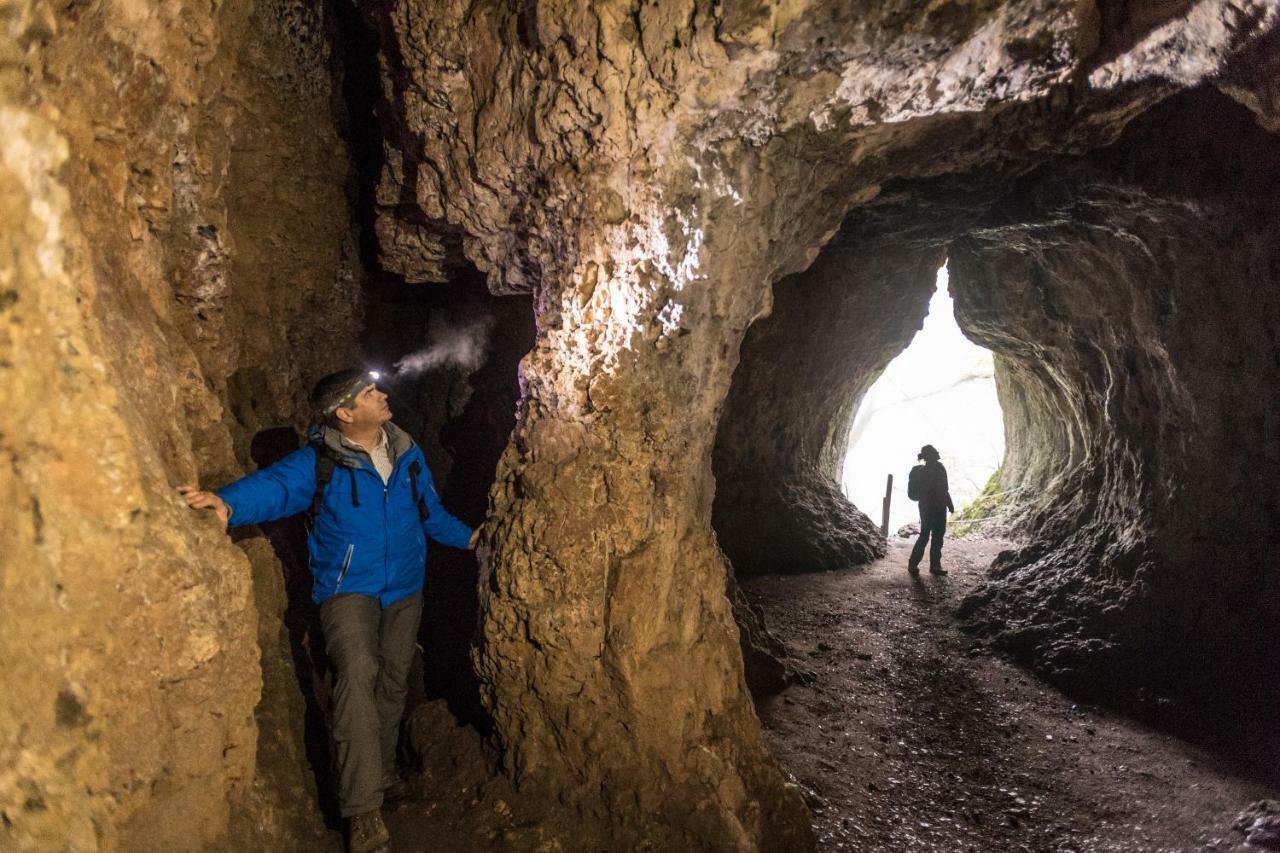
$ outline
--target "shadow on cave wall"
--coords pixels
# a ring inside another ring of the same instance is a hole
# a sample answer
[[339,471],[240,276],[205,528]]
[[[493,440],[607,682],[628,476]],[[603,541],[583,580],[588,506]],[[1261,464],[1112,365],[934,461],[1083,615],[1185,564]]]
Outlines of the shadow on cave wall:
[[[392,276],[383,277],[367,292],[365,333],[361,342],[370,364],[391,367],[404,356],[429,346],[441,328],[488,329],[484,360],[472,370],[448,365],[390,385],[391,403],[397,422],[421,444],[446,509],[474,528],[484,521],[496,467],[513,427],[519,394],[517,371],[519,360],[532,348],[534,337],[533,305],[527,297],[492,297],[481,274],[469,267],[448,284],[410,285]],[[445,699],[456,718],[487,731],[488,718],[480,702],[478,684],[471,665],[470,647],[479,619],[478,565],[474,554],[432,543],[429,554],[420,642],[423,652],[422,692],[411,692],[409,709],[425,699]]]
[[1006,487],[1031,487],[1014,520],[1033,543],[998,559],[986,583],[961,609],[973,628],[1078,697],[1111,703],[1233,757],[1274,783],[1280,766],[1280,643],[1274,630],[1280,591],[1276,509],[1280,502],[1279,412],[1274,394],[1257,393],[1280,383],[1276,333],[1280,276],[1280,147],[1245,108],[1208,86],[1170,98],[1133,121],[1116,144],[1082,158],[1060,158],[1023,175],[953,249],[953,269],[961,327],[1003,357],[1007,383],[1020,391],[1006,408]]
[[[313,601],[305,515],[298,515],[258,525],[280,562],[287,599],[283,621],[289,644],[289,655],[305,707],[303,741],[307,761],[312,773],[323,818],[329,829],[339,829],[342,825],[337,796],[335,756],[329,734],[330,670],[321,634],[318,608]],[[250,446],[251,459],[259,470],[277,462],[300,447],[302,439],[292,427],[275,427],[262,430],[253,436]]]

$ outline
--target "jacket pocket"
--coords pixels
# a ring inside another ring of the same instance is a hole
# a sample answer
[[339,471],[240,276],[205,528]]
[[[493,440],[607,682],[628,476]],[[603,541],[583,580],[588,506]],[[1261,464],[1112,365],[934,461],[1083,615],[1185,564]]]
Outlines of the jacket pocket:
[[340,571],[336,583],[334,590],[334,594],[336,595],[342,584],[351,562],[354,550],[354,543],[348,545]]

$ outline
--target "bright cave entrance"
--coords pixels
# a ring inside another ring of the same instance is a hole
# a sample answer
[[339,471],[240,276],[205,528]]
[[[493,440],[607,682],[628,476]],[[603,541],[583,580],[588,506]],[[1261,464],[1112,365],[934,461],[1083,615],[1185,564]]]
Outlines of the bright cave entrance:
[[957,509],[962,511],[982,492],[1003,461],[1004,449],[1003,419],[996,389],[992,352],[969,341],[956,323],[953,301],[948,291],[948,271],[945,265],[938,270],[937,284],[922,327],[907,348],[889,364],[864,397],[852,424],[842,478],[845,495],[879,524],[888,474],[894,474],[889,520],[889,533],[918,520],[917,505],[907,497],[907,475],[924,443],[937,447],[948,472],[951,493]]

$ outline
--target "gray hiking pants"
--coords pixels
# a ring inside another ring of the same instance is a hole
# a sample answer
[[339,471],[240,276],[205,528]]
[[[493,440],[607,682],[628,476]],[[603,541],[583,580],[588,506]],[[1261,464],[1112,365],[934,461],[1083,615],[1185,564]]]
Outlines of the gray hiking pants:
[[423,606],[421,592],[381,608],[379,599],[359,594],[339,595],[321,602],[320,613],[326,652],[336,673],[333,695],[333,736],[336,743],[339,780],[339,805],[343,818],[376,810],[382,805],[384,784],[394,771],[395,751],[406,695],[407,681]]

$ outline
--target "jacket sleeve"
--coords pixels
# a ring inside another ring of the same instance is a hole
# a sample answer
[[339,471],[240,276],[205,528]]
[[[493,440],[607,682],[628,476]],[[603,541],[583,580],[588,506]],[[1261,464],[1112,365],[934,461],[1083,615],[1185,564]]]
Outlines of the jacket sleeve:
[[310,507],[316,489],[315,450],[309,445],[290,454],[275,464],[240,479],[217,491],[217,495],[233,509],[228,526],[236,527],[270,521],[294,515]]
[[426,535],[440,543],[463,550],[468,549],[473,530],[448,512],[439,499],[429,468],[424,466],[425,477],[424,482],[425,487],[424,495],[429,513],[428,518],[422,522]]

